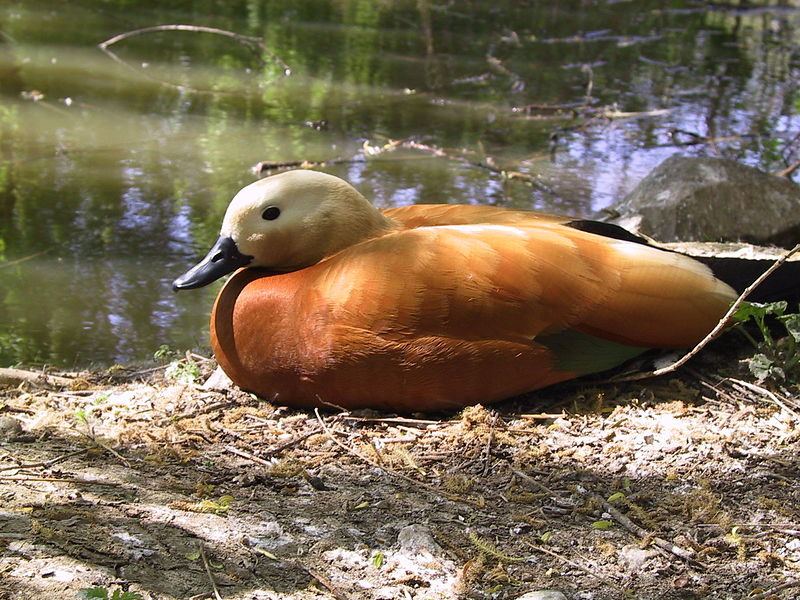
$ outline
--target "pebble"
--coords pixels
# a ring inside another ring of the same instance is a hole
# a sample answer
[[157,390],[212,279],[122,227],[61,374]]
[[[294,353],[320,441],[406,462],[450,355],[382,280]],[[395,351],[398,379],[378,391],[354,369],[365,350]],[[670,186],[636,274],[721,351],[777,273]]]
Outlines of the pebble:
[[555,590],[540,590],[536,591],[528,592],[517,598],[516,600],[567,600],[567,597],[562,592]]
[[19,436],[22,432],[22,428],[20,422],[16,419],[6,416],[2,416],[0,419],[0,442],[5,442],[10,441]]
[[618,554],[618,561],[626,570],[630,574],[639,572],[646,561],[658,554],[654,549],[642,549],[634,545],[631,545],[621,548]]
[[398,535],[398,542],[400,546],[400,551],[409,554],[416,554],[426,551],[433,555],[437,555],[442,553],[442,549],[436,542],[430,530],[423,525],[417,524],[413,524],[402,528]]

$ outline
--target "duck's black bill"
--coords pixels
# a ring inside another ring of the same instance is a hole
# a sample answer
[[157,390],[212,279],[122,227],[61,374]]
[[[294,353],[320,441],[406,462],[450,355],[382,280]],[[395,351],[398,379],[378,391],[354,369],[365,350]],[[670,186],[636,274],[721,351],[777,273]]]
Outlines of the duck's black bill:
[[175,292],[185,289],[193,289],[202,287],[239,268],[246,266],[252,261],[253,257],[241,254],[232,238],[221,236],[201,262],[173,281],[172,287]]

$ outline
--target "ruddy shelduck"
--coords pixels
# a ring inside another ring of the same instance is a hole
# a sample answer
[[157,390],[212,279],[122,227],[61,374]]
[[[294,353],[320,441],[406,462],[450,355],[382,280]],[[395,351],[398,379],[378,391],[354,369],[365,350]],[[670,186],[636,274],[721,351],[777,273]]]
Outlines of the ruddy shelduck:
[[651,348],[686,348],[705,337],[738,294],[701,263],[681,254],[660,249],[616,226],[527,211],[472,205],[415,205],[379,211],[345,181],[324,173],[298,169],[266,178],[241,189],[228,207],[217,242],[204,259],[173,283],[174,290],[201,287],[239,268],[219,292],[211,315],[211,343],[218,363],[236,385],[275,403],[296,406],[370,407],[402,412],[448,410],[472,404],[493,402],[576,377],[609,369]]

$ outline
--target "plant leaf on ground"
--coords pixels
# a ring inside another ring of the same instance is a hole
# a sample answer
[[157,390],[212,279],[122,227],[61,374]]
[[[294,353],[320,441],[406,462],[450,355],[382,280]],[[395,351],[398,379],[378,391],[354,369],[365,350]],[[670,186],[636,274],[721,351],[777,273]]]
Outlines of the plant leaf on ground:
[[[789,305],[786,301],[768,303],[754,303],[744,302],[734,314],[734,318],[739,321],[739,329],[758,351],[749,361],[748,365],[751,372],[760,382],[769,378],[778,381],[795,381],[798,376],[797,369],[800,364],[800,353],[797,348],[800,341],[800,306],[797,313],[786,313]],[[773,336],[768,319],[771,316],[782,325],[787,335],[777,340]],[[753,321],[756,325],[762,338],[759,342],[741,325]]]

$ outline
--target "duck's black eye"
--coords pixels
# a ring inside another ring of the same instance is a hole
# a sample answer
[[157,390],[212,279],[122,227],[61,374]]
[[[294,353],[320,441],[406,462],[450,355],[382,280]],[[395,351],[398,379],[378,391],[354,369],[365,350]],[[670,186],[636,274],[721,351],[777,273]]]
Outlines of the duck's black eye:
[[262,218],[269,221],[277,219],[280,215],[281,212],[279,208],[275,206],[270,206],[264,210],[262,214]]

